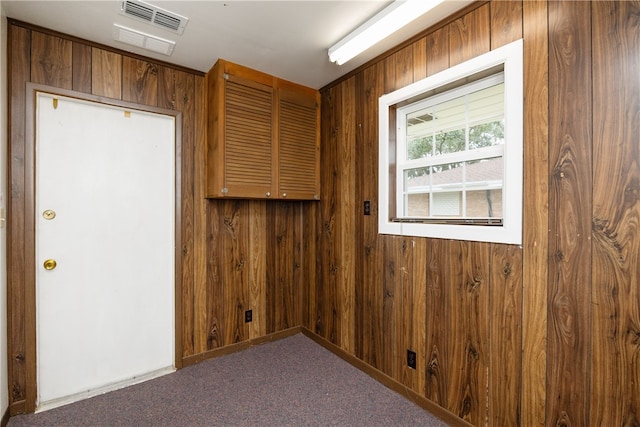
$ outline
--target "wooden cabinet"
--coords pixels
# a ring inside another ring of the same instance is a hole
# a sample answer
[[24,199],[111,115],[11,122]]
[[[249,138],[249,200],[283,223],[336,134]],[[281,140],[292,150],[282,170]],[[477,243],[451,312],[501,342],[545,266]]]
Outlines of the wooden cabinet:
[[207,76],[208,100],[207,198],[245,198],[315,200],[319,198],[319,178],[320,156],[319,144],[320,98],[318,91],[219,59]]

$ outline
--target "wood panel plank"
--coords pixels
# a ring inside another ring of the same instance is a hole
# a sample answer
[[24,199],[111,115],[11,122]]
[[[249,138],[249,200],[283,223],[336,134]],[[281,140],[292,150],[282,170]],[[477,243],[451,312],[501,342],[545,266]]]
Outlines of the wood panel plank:
[[355,255],[356,249],[353,237],[355,233],[355,222],[354,217],[356,212],[355,199],[355,159],[357,155],[355,143],[356,118],[355,114],[356,108],[355,77],[351,77],[340,84],[341,96],[339,131],[338,137],[339,185],[338,197],[339,201],[339,254],[338,280],[339,324],[339,345],[346,351],[353,355],[355,346],[354,329],[355,315],[354,311],[355,297]]
[[337,292],[338,292],[337,274],[339,266],[338,251],[339,221],[337,207],[339,202],[338,183],[339,166],[338,151],[338,139],[341,98],[341,93],[338,87],[332,87],[323,93],[321,111],[322,118],[321,122],[322,130],[321,158],[323,166],[321,170],[321,198],[319,206],[318,227],[319,236],[318,269],[316,308],[315,332],[332,343],[337,344],[338,334],[336,316],[338,312]]
[[293,303],[292,310],[290,317],[292,320],[292,327],[299,326],[302,324],[302,288],[304,285],[304,276],[305,278],[304,268],[305,262],[303,257],[309,254],[304,249],[304,240],[305,233],[303,229],[304,219],[302,216],[303,212],[302,206],[306,203],[302,201],[293,203],[293,255],[292,264],[293,272],[291,282],[289,286]]
[[276,315],[278,296],[276,289],[277,287],[277,273],[278,255],[275,249],[277,238],[277,234],[275,228],[277,219],[276,214],[276,203],[268,203],[266,207],[266,222],[267,226],[266,243],[269,248],[267,253],[266,266],[267,264],[266,272],[265,293],[266,333],[270,334],[275,332],[277,328],[277,319]]
[[[225,317],[224,291],[225,285],[223,277],[223,238],[222,234],[224,217],[224,205],[230,202],[223,200],[217,200],[209,199],[207,205],[208,214],[207,227],[207,266],[206,268],[208,285],[206,295],[206,300],[207,314],[206,318],[207,324],[207,336],[206,349],[209,350],[219,348],[225,345],[224,338],[224,326],[223,322]],[[198,341],[199,334],[196,330],[195,350],[198,355],[200,347]]]
[[31,82],[67,89],[72,89],[72,64],[73,60],[72,41],[34,31],[32,32],[31,55]]
[[490,4],[485,4],[460,18],[449,25],[450,59],[450,66],[453,66],[490,51],[490,37],[489,12]]
[[252,309],[252,322],[248,325],[249,329],[248,339],[252,339],[264,336],[267,332],[267,316],[273,316],[273,312],[267,312],[266,298],[267,286],[266,276],[267,264],[267,252],[269,248],[267,237],[267,231],[268,227],[267,218],[267,201],[256,201],[251,204],[249,231],[250,238],[249,241],[250,246],[248,254],[249,285],[248,300],[246,309]]
[[274,304],[272,315],[274,319],[274,333],[298,325],[295,315],[297,300],[295,296],[294,272],[295,268],[295,228],[299,226],[296,222],[296,216],[294,211],[295,203],[283,202],[274,202],[273,226],[269,227],[273,230],[273,249],[275,253],[275,280],[273,284]]
[[393,309],[392,313],[394,329],[393,334],[395,338],[393,345],[396,351],[391,362],[394,378],[406,386],[411,388],[418,383],[416,371],[407,366],[408,349],[413,349],[413,336],[415,329],[412,297],[413,293],[413,257],[412,238],[404,235],[400,240],[400,252],[396,254],[398,262],[396,266],[396,284]]
[[427,51],[426,64],[426,75],[429,76],[448,68],[450,63],[450,43],[449,38],[450,26],[445,26],[426,36],[426,47]]
[[385,68],[385,94],[406,86],[413,82],[413,72],[412,68],[413,64],[413,47],[410,45],[396,52],[384,60]]
[[363,278],[364,274],[363,268],[365,255],[364,240],[364,226],[367,216],[357,211],[361,206],[364,210],[364,190],[364,171],[366,167],[363,163],[367,161],[361,150],[365,143],[364,138],[365,126],[363,126],[366,106],[364,80],[364,73],[360,72],[355,75],[355,97],[354,101],[356,105],[355,114],[355,147],[358,154],[354,157],[353,164],[355,176],[354,201],[356,208],[354,219],[354,271],[355,286],[354,291],[354,320],[353,324],[354,334],[354,340],[353,355],[359,359],[363,360],[365,327],[364,320],[366,309],[366,285]]
[[593,2],[592,9],[593,70],[593,139],[593,206],[592,305],[593,309],[592,332],[591,390],[589,404],[591,425],[610,425],[629,426],[640,425],[640,299],[640,238],[637,225],[640,217],[639,191],[640,181],[640,148],[637,141],[640,130],[640,80],[638,76],[640,61],[638,50],[640,43],[640,2],[609,2]]
[[547,330],[547,314],[548,236],[549,211],[548,198],[548,164],[548,100],[549,96],[548,65],[547,1],[523,1],[524,69],[524,193],[526,195],[523,213],[523,327],[522,394],[521,422],[523,426],[545,426],[546,386],[546,376],[547,354],[546,350]]
[[490,329],[489,333],[490,351],[488,359],[490,363],[489,375],[489,425],[504,426],[519,425],[521,419],[520,400],[522,361],[521,351],[522,341],[522,251],[518,246],[512,245],[491,244],[490,253],[490,280],[489,315]]
[[563,95],[551,99],[549,109],[549,157],[550,162],[549,209],[551,213],[549,220],[550,239],[548,338],[549,363],[547,369],[547,423],[554,425],[589,425],[589,363],[591,308],[591,272],[589,268],[575,268],[591,264],[590,238],[591,234],[592,147],[591,122],[591,50],[589,22],[591,5],[586,3],[549,2],[549,81],[555,92]]
[[425,383],[424,396],[445,409],[447,406],[449,379],[451,366],[448,349],[449,301],[451,290],[447,280],[449,276],[450,254],[451,241],[436,239],[428,239],[427,243],[428,247],[425,259],[426,267],[426,293],[425,321],[426,327],[424,348],[426,355]]
[[405,322],[406,340],[405,347],[416,352],[416,369],[404,371],[410,373],[403,383],[419,394],[424,394],[425,389],[427,358],[426,343],[427,325],[426,321],[427,311],[426,307],[427,301],[427,239],[421,238],[411,238],[410,242],[411,246],[411,269],[408,274],[412,285],[404,291],[405,299]]
[[413,63],[411,68],[413,73],[413,82],[423,79],[427,76],[427,53],[426,49],[427,41],[426,37],[425,37],[418,40],[411,45],[412,49],[412,57]]
[[[199,159],[205,159],[206,147],[206,125],[207,121],[206,84],[205,79],[200,76],[193,76],[193,104],[195,112],[193,124],[195,141],[194,178],[194,254],[193,324],[184,326],[184,337],[192,337],[193,343],[193,348],[190,355],[204,352],[207,348],[207,292],[208,288],[207,273],[207,238],[208,204],[205,198],[206,188],[204,179],[205,173],[205,163]],[[184,90],[182,85],[179,86],[178,94]],[[188,93],[189,83],[183,85]],[[185,348],[185,354],[191,349]]]
[[450,261],[448,283],[450,287],[448,337],[449,387],[447,409],[472,425],[482,425],[487,424],[489,351],[488,309],[489,293],[489,244],[463,241],[453,241],[450,247]]
[[223,208],[222,261],[222,276],[224,285],[222,299],[225,308],[223,321],[224,345],[234,344],[245,340],[248,334],[248,326],[245,326],[244,315],[248,286],[247,258],[249,243],[249,223],[248,218],[250,200],[231,200],[224,203]]
[[194,189],[196,176],[194,174],[196,159],[196,117],[195,77],[186,73],[177,71],[164,73],[173,76],[174,84],[172,85],[174,92],[161,102],[165,105],[170,104],[170,100],[178,98],[178,102],[173,105],[176,110],[181,111],[182,141],[182,151],[180,155],[182,166],[182,174],[180,178],[181,186],[181,206],[182,228],[181,232],[182,248],[182,277],[183,317],[183,341],[189,342],[189,350],[192,351],[194,333],[193,329],[195,312],[194,311],[194,276],[196,252],[194,246],[194,241],[196,234],[194,226]]
[[103,96],[116,99],[122,99],[122,57],[120,54],[93,47],[92,50],[92,94],[99,96]]
[[122,100],[144,105],[157,106],[158,100],[158,66],[151,62],[124,56],[122,60]]
[[90,46],[79,42],[72,42],[72,53],[73,57],[72,62],[72,82],[73,90],[91,94],[92,81],[91,83],[92,55],[92,50]]
[[159,66],[157,70],[158,90],[157,99],[158,97],[158,107],[174,110],[176,107],[176,84],[175,80],[177,71],[171,68]]
[[402,303],[402,274],[403,261],[402,244],[403,238],[399,236],[385,236],[383,247],[384,273],[383,279],[382,324],[382,336],[381,371],[395,379],[400,378],[402,363],[398,348],[402,346],[402,329],[397,325],[403,320],[396,316]]
[[313,331],[314,325],[317,290],[316,280],[317,276],[316,254],[318,253],[317,239],[318,231],[316,222],[318,209],[318,203],[312,203],[302,203],[302,226],[303,234],[302,243],[303,247],[302,262],[302,266],[303,272],[300,285],[301,287],[301,307],[302,325],[308,329]]
[[363,218],[362,241],[364,256],[361,264],[364,302],[364,312],[362,316],[363,337],[362,352],[362,360],[377,369],[381,369],[381,356],[383,349],[382,333],[383,311],[383,296],[382,287],[378,284],[383,276],[383,249],[382,238],[378,234],[378,127],[371,124],[378,122],[378,99],[384,91],[384,75],[382,62],[365,69],[362,73],[363,82],[362,129],[362,145],[358,145],[359,149],[359,156],[362,160],[362,173],[357,174],[362,181],[362,199],[371,201],[371,215]]
[[490,3],[491,41],[491,49],[495,49],[514,41],[522,38],[523,29],[523,8],[522,1],[513,0],[511,1],[494,1]]
[[7,162],[8,172],[8,189],[10,193],[7,202],[7,328],[9,404],[14,412],[20,404],[24,405],[27,394],[27,379],[25,329],[25,287],[23,286],[25,274],[25,133],[26,118],[24,113],[26,109],[25,86],[31,79],[31,31],[9,24],[8,31],[8,82],[9,86],[8,109],[10,114],[8,134],[9,138]]

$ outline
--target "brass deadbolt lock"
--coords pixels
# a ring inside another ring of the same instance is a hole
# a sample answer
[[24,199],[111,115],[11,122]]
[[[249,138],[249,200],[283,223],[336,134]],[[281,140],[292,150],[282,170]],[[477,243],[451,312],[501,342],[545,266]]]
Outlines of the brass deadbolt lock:
[[56,215],[55,211],[48,209],[44,211],[42,215],[43,215],[44,219],[49,220],[50,220],[54,219]]

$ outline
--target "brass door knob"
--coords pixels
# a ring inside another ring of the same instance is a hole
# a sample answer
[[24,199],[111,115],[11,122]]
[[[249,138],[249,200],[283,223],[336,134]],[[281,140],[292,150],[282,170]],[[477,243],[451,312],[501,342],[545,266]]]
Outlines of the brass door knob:
[[44,219],[49,220],[50,220],[54,219],[56,215],[55,211],[48,209],[44,211],[43,214]]
[[43,266],[45,269],[46,270],[52,270],[56,268],[57,264],[58,263],[54,260],[52,259],[48,259],[44,261]]

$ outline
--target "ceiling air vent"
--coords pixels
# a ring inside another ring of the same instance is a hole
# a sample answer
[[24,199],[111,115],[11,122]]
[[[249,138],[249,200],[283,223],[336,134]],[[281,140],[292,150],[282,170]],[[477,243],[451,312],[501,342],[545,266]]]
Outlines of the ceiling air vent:
[[114,24],[114,40],[131,45],[151,51],[169,56],[171,55],[175,46],[175,42],[170,40],[164,39],[148,34],[129,28]]
[[189,19],[183,16],[176,14],[139,0],[126,0],[121,2],[121,7],[120,14],[127,16],[132,17],[177,33],[182,34],[187,24]]

